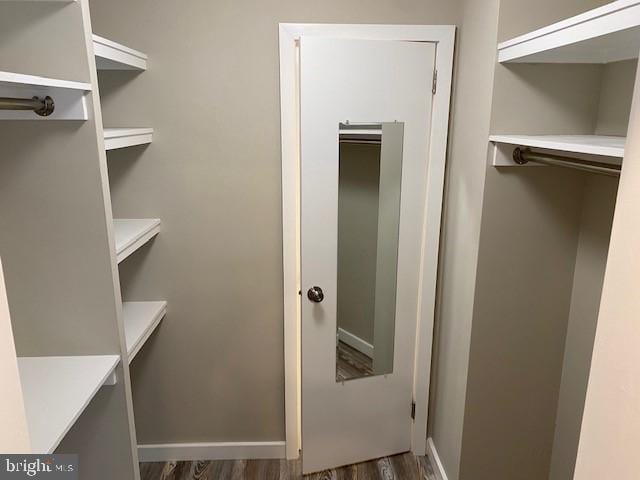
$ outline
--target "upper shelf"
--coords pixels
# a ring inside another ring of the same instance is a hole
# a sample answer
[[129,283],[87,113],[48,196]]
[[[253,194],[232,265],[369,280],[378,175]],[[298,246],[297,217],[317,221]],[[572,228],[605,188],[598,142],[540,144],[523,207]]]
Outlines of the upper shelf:
[[96,66],[98,70],[137,70],[142,71],[147,69],[147,55],[143,53],[112,41],[94,34],[93,35],[94,50],[96,59]]
[[113,219],[114,226],[117,260],[118,264],[149,241],[160,232],[160,227],[161,223],[160,219]]
[[606,63],[637,58],[640,51],[640,0],[618,0],[611,3],[504,42],[498,45],[498,62],[541,63]]
[[153,136],[153,128],[105,128],[104,130],[105,150],[110,150],[151,143]]
[[492,142],[499,143],[572,153],[620,158],[624,157],[626,137],[582,135],[493,135],[488,139]]
[[18,364],[32,449],[33,453],[52,453],[101,387],[113,372],[119,361],[118,355],[100,356],[34,357],[18,357]]
[[123,313],[126,345],[128,354],[129,364],[139,351],[165,315],[167,310],[167,303],[164,301],[148,301],[144,302],[123,302]]

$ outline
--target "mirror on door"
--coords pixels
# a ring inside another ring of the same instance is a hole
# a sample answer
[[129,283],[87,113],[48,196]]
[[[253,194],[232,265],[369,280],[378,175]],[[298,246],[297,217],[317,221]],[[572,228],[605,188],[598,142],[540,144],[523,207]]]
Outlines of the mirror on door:
[[338,203],[336,377],[336,382],[377,375],[393,373],[396,302],[396,291],[404,122],[358,124],[339,123],[339,158]]

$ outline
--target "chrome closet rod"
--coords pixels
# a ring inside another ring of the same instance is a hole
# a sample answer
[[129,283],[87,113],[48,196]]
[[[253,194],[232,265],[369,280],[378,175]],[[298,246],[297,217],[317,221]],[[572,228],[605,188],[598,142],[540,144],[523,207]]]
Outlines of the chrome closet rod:
[[0,110],[33,110],[37,115],[44,116],[48,116],[52,114],[55,108],[55,103],[51,97],[47,96],[43,98],[35,97],[29,98],[18,98],[0,97]]
[[533,152],[529,149],[524,149],[517,147],[513,152],[513,160],[520,165],[524,165],[530,162],[569,168],[616,177],[620,176],[620,166],[613,165],[600,162],[581,160],[569,157],[557,155],[537,153]]

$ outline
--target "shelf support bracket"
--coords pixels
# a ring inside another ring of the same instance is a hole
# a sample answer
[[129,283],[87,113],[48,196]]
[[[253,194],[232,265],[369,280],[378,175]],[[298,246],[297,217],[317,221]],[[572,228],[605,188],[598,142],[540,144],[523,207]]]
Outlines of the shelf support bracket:
[[106,379],[103,385],[106,386],[113,386],[117,384],[117,375],[115,369]]

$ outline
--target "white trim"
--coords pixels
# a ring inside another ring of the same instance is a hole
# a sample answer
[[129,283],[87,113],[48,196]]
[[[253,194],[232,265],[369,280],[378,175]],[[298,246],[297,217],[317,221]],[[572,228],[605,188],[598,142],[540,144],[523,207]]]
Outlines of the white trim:
[[300,316],[299,187],[298,82],[296,41],[303,35],[376,40],[419,41],[436,43],[436,68],[438,72],[438,85],[433,104],[432,125],[430,136],[430,163],[427,183],[425,219],[424,223],[420,283],[419,311],[416,328],[416,343],[414,375],[414,398],[417,406],[412,435],[412,452],[418,456],[426,453],[426,437],[437,270],[449,117],[456,26],[449,25],[423,26],[417,25],[343,25],[321,24],[283,24],[279,24],[282,167],[284,331],[286,453],[288,459],[297,458],[301,444],[300,423]]
[[270,442],[222,442],[200,443],[179,443],[138,445],[138,453],[140,462],[183,461],[208,460],[259,459],[280,459],[285,457],[285,441],[272,441]]
[[374,346],[368,342],[363,339],[344,329],[339,327],[338,330],[338,339],[358,351],[372,358],[373,358]]
[[300,283],[299,174],[299,165],[298,78],[298,56],[295,35],[282,23],[279,28],[280,68],[280,79],[282,180],[283,250],[283,293],[285,380],[285,421],[286,459],[298,458],[301,445],[301,398],[300,393],[301,377],[300,320],[301,316],[299,299]]
[[426,209],[423,227],[422,261],[419,280],[420,284],[420,294],[416,333],[414,377],[414,399],[416,406],[412,437],[412,452],[416,455],[425,455],[427,446],[426,441],[433,341],[434,322],[436,305],[436,290],[444,184],[449,122],[455,38],[456,26],[444,26],[434,31],[432,38],[438,38],[436,53],[437,89],[433,102],[432,121],[427,188],[425,195]]
[[444,467],[439,457],[434,443],[433,442],[432,438],[428,438],[427,443],[427,455],[433,468],[436,480],[448,480]]

